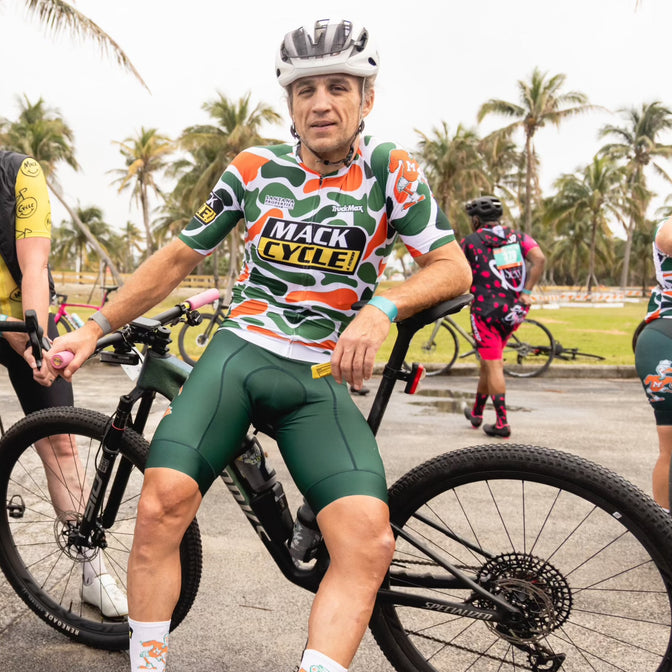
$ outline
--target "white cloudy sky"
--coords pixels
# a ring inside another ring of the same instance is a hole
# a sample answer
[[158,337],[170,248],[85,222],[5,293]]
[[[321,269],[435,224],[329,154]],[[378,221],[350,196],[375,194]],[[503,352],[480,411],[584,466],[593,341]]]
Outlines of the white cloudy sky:
[[[567,75],[567,88],[587,92],[592,102],[612,110],[658,100],[672,106],[672,89],[667,71],[672,13],[671,0],[642,0],[635,11],[635,0],[463,0],[340,0],[336,2],[259,0],[236,2],[205,0],[79,0],[75,5],[108,32],[124,49],[142,75],[151,92],[88,44],[73,44],[68,37],[50,38],[25,13],[23,0],[0,0],[0,53],[3,71],[0,77],[0,116],[14,118],[18,113],[17,97],[25,94],[32,102],[41,96],[49,106],[58,108],[74,131],[80,174],[63,167],[58,176],[69,198],[83,206],[101,206],[109,223],[122,225],[128,218],[140,224],[139,211],[130,207],[128,194],[118,195],[106,171],[124,166],[114,142],[126,139],[145,125],[173,137],[188,125],[207,121],[200,105],[220,91],[234,100],[251,91],[254,102],[262,101],[285,113],[286,104],[274,76],[274,53],[285,32],[313,19],[340,16],[364,22],[377,42],[381,58],[376,104],[366,131],[414,148],[417,141],[416,128],[428,133],[445,120],[453,133],[459,123],[475,127],[478,107],[489,98],[517,99],[516,81],[527,78],[534,68]],[[558,175],[589,162],[599,145],[596,132],[604,123],[618,123],[620,118],[605,111],[568,121],[559,131],[552,127],[540,130],[536,143],[542,162],[542,182],[547,188]],[[268,135],[288,140],[288,122],[281,127],[267,129]],[[52,202],[56,223],[66,215]],[[482,133],[502,122],[494,120],[481,128]]]

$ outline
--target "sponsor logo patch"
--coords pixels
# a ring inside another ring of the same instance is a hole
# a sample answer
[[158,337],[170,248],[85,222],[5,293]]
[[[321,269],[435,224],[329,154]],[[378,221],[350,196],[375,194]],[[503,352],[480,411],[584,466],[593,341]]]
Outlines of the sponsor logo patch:
[[258,245],[259,256],[265,260],[293,267],[319,269],[335,273],[352,274],[357,267],[366,246],[366,235],[362,229],[352,226],[335,226],[313,223],[299,222],[271,217],[263,228]]
[[294,199],[275,196],[270,195],[266,195],[264,202],[265,205],[272,207],[277,207],[277,208],[290,210],[294,208],[295,203]]
[[208,224],[212,222],[223,209],[223,204],[220,198],[215,193],[211,193],[208,199],[198,210],[195,214],[195,217],[204,224]]

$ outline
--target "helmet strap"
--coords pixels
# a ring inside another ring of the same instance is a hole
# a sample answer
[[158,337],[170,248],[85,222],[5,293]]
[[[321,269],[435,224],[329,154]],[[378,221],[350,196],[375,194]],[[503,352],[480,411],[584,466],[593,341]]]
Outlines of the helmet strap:
[[341,164],[348,168],[351,164],[354,156],[355,148],[354,144],[357,137],[363,132],[364,126],[364,121],[362,119],[355,133],[349,142],[350,146],[349,150],[345,157],[341,159],[332,161],[324,158],[307,144],[302,139],[298,133],[294,124],[291,125],[290,132],[298,141],[298,145],[297,150],[300,157],[301,151],[301,147],[304,146],[322,163],[326,166],[333,166]]

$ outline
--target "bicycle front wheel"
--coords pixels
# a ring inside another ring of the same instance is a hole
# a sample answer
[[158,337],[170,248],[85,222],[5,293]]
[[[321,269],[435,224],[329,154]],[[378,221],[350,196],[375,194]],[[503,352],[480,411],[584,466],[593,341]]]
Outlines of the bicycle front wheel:
[[193,367],[200,358],[212,337],[221,324],[221,320],[211,313],[201,313],[202,320],[199,325],[193,326],[186,323],[182,326],[178,336],[178,345],[181,358]]
[[[62,406],[33,413],[12,426],[0,441],[0,499],[5,505],[0,516],[0,567],[20,598],[46,623],[78,642],[101,649],[118,650],[128,649],[128,626],[126,616],[106,616],[96,607],[86,603],[82,597],[82,565],[84,559],[75,546],[75,538],[96,472],[96,464],[102,457],[101,442],[110,420],[107,416],[90,410]],[[146,440],[130,429],[123,434],[114,473],[124,465],[130,468],[130,474],[115,519],[108,523],[98,521],[94,547],[86,551],[91,562],[98,563],[102,557],[107,572],[115,579],[119,588],[126,592],[127,562],[133,536],[137,506],[148,449]],[[181,551],[182,586],[178,603],[173,614],[171,629],[184,619],[197,593],[202,567],[201,543],[197,522],[193,521],[182,540]]]
[[68,319],[68,318],[62,315],[56,324],[58,331],[58,335],[61,336],[67,333],[75,330],[76,328]]
[[540,375],[548,369],[554,357],[554,342],[550,332],[543,324],[527,318],[511,336],[503,352],[504,368],[505,374],[514,377],[535,377]]
[[[398,672],[514,672],[520,670],[558,670],[576,672],[669,672],[672,659],[670,628],[672,620],[672,521],[653,501],[620,476],[577,456],[537,447],[490,445],[462,449],[434,458],[403,476],[389,491],[391,523],[420,541],[420,547],[413,546],[399,532],[394,558],[371,620],[371,629],[382,650]],[[516,607],[518,614],[508,619],[492,595]],[[475,584],[456,578],[440,564],[448,561]],[[488,589],[490,596],[479,595],[473,584]],[[474,616],[474,607],[487,615]],[[397,592],[386,596],[385,589]]]
[[[426,327],[415,336],[409,353],[414,362],[417,359],[426,366],[426,375],[430,376],[446,374],[456,361],[459,351],[459,343],[457,335],[450,325],[442,320]],[[405,362],[406,368],[410,370],[410,366]]]

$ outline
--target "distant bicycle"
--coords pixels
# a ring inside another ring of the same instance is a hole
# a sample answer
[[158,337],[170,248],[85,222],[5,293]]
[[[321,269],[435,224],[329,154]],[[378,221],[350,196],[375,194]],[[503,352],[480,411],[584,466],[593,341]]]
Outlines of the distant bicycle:
[[101,286],[102,293],[102,300],[100,305],[80,303],[69,303],[67,294],[57,293],[56,297],[58,304],[58,310],[53,318],[59,331],[59,335],[73,331],[82,326],[84,322],[78,314],[74,312],[69,312],[67,308],[83,308],[97,311],[106,304],[111,293],[118,289],[118,286]]
[[[547,370],[556,354],[556,345],[550,331],[543,325],[535,320],[525,319],[518,329],[512,334],[503,353],[504,373],[513,377],[537,377]],[[428,376],[447,374],[458,358],[478,355],[475,341],[472,335],[458,324],[451,316],[446,316],[434,323],[428,338],[422,343],[421,348],[427,359],[436,358],[443,364],[440,368],[426,371]],[[469,350],[460,355],[460,336],[469,346]]]
[[184,361],[192,366],[199,360],[206,347],[213,335],[219,328],[223,322],[228,305],[224,301],[222,295],[218,300],[213,303],[214,313],[198,311],[198,316],[191,318],[187,317],[187,321],[182,326],[178,335],[178,345],[180,356]]

